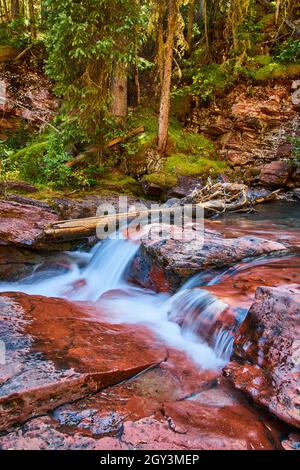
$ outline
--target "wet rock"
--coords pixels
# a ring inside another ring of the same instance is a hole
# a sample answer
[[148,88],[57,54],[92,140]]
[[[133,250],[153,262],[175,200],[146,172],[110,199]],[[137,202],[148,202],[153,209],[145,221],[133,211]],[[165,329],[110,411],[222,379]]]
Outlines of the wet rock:
[[141,183],[145,196],[152,198],[158,198],[162,195],[163,189],[160,185],[152,182],[147,181],[144,179],[142,179]]
[[266,187],[277,188],[286,186],[289,178],[292,172],[291,166],[288,162],[280,161],[274,161],[266,165],[262,168],[259,178],[260,183]]
[[27,296],[23,294],[2,294],[0,298],[0,338],[6,349],[5,359],[0,366],[0,431],[8,431],[13,425],[22,423],[33,417],[45,414],[61,405],[90,395],[110,385],[115,384],[165,360],[167,354],[165,348],[143,327],[107,324],[97,309],[79,304],[75,304],[62,300]]
[[196,233],[192,228],[186,228],[184,232],[185,239],[177,239],[173,234],[169,239],[165,238],[150,240],[146,238],[142,239],[142,245],[133,264],[131,275],[132,279],[145,287],[164,292],[176,289],[189,277],[207,269],[221,268],[228,267],[246,258],[253,258],[267,254],[281,253],[286,250],[285,245],[253,236],[248,236],[237,238],[226,238],[216,231],[206,230],[203,237],[195,237],[195,233],[201,235],[199,226]]
[[176,187],[171,188],[167,195],[168,198],[183,198],[189,195],[196,189],[200,189],[203,185],[203,183],[201,179],[192,177],[184,176],[179,176],[178,178],[178,182],[176,186]]
[[234,350],[232,361],[225,369],[225,375],[230,378],[237,388],[251,396],[255,402],[266,407],[280,419],[296,427],[300,427],[299,395],[300,373],[300,293],[299,289],[290,287],[284,288],[260,287],[256,293],[255,301],[250,310],[247,319],[243,324],[235,341]]
[[16,248],[12,246],[0,246],[0,281],[15,281],[21,278],[31,274],[37,265],[42,261],[43,257],[38,253],[32,252],[32,251],[20,248]]
[[266,418],[267,426],[262,421],[262,414],[249,406],[243,396],[223,379],[218,379],[219,371],[204,372],[200,370],[181,353],[171,350],[167,360],[154,369],[148,371],[136,377],[71,404],[66,404],[55,409],[49,416],[33,419],[12,432],[0,437],[0,449],[89,449],[108,450],[149,449],[153,450],[230,449],[281,449],[280,436],[283,432],[282,426],[277,428],[275,422]]
[[12,244],[24,247],[31,247],[38,244],[38,240],[42,234],[44,226],[58,220],[57,214],[49,209],[28,205],[30,204],[21,204],[16,202],[1,200],[0,203],[0,235],[1,241],[7,244]]

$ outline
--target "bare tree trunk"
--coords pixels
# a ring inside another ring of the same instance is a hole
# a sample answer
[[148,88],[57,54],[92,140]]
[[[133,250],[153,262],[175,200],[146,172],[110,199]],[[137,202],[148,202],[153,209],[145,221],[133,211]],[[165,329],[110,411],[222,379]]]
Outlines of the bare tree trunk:
[[28,3],[29,8],[30,26],[31,33],[33,38],[35,39],[37,35],[36,28],[35,18],[34,5],[33,0],[29,0]]
[[20,15],[20,4],[19,0],[11,0],[11,19],[14,20],[18,19]]
[[164,64],[161,87],[160,111],[159,116],[158,145],[158,153],[161,155],[165,154],[168,141],[168,133],[170,109],[171,86],[172,74],[172,68],[174,49],[174,42],[177,20],[177,7],[176,0],[168,0],[168,26],[167,37],[165,47],[165,51]]
[[112,83],[111,87],[112,99],[111,111],[113,115],[117,120],[122,121],[127,117],[128,109],[128,105],[127,96],[128,86],[127,67],[125,63],[120,63],[116,65],[114,75],[112,78]]
[[3,9],[5,22],[8,23],[10,21],[10,17],[8,8],[6,0],[2,0],[1,3],[1,5]]
[[189,55],[192,51],[193,43],[193,30],[195,15],[195,0],[191,0],[189,5],[188,18],[187,38],[187,40]]
[[207,0],[203,0],[203,15],[205,31],[205,38],[207,47],[209,47],[208,27],[208,23],[207,6]]
[[276,25],[278,24],[280,12],[281,2],[281,0],[276,0],[276,4],[275,17],[275,21]]

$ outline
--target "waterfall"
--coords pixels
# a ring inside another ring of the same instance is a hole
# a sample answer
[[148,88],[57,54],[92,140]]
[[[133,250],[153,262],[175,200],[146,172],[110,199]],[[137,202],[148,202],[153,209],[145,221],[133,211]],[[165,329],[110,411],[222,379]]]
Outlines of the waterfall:
[[230,358],[233,339],[231,334],[226,329],[216,330],[220,315],[229,307],[216,297],[197,286],[201,280],[201,276],[189,282],[174,295],[156,293],[146,289],[135,287],[128,282],[128,272],[141,244],[120,237],[99,242],[89,253],[76,252],[68,255],[74,260],[70,265],[68,271],[62,274],[45,271],[41,273],[35,272],[29,277],[17,283],[0,283],[0,292],[22,292],[32,295],[41,295],[51,297],[64,298],[75,301],[95,302],[111,323],[120,323],[143,324],[147,326],[170,345],[184,351],[196,362],[205,368],[222,367]]

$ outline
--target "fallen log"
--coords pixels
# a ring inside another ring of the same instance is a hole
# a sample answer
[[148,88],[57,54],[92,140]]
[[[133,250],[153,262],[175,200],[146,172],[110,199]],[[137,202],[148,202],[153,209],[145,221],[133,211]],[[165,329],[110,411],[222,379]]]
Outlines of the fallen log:
[[[58,240],[67,241],[75,240],[95,236],[97,229],[111,228],[110,232],[118,229],[122,226],[120,225],[129,223],[138,217],[140,223],[145,222],[145,225],[159,221],[160,216],[166,213],[174,213],[178,210],[181,214],[184,208],[181,206],[174,206],[176,207],[133,211],[110,215],[90,217],[90,218],[68,220],[55,222],[45,227],[44,232],[44,236],[47,240],[58,241]],[[190,210],[191,215],[196,207],[191,205],[189,206],[185,206],[185,210]]]
[[141,210],[109,215],[55,222],[45,227],[44,232],[44,238],[49,241],[72,241],[87,238],[96,235],[97,229],[101,229],[101,234],[108,235],[116,230],[137,218],[141,224],[146,225],[150,223],[158,222],[163,214],[181,212],[185,209],[190,216],[196,214],[197,208],[203,207],[205,216],[217,214],[222,214],[226,212],[251,211],[254,205],[269,201],[276,198],[279,192],[268,193],[264,196],[254,198],[249,189],[246,185],[226,183],[221,183],[213,184],[209,181],[207,185],[204,189],[194,191],[191,195],[180,201],[180,204],[153,210]]
[[[143,126],[139,126],[139,127],[132,129],[129,133],[124,136],[117,137],[109,141],[105,146],[106,149],[110,149],[115,147],[120,144],[124,143],[130,139],[144,133],[145,131],[145,127]],[[98,152],[100,148],[94,147],[89,147],[87,150],[76,157],[72,160],[66,163],[67,168],[71,168],[75,167],[86,159],[89,154],[93,154]]]

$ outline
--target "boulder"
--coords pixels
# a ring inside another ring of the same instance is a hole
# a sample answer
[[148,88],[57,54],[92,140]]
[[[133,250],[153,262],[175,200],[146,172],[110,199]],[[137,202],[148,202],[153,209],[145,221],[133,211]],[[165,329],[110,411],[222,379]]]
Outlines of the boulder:
[[32,273],[37,265],[41,263],[43,258],[38,252],[34,252],[21,248],[17,248],[10,246],[0,245],[0,281],[16,281]]
[[0,431],[7,431],[14,425],[23,423],[29,419],[44,414],[64,404],[90,395],[106,387],[133,376],[165,360],[167,353],[164,347],[154,339],[149,331],[143,327],[108,324],[102,317],[98,309],[79,304],[75,304],[59,299],[51,299],[40,297],[31,297],[24,294],[1,294],[0,299],[0,336],[1,340],[0,383]]
[[193,177],[183,176],[179,176],[178,179],[177,185],[169,190],[167,194],[168,199],[169,198],[183,198],[189,195],[196,189],[200,189],[203,185],[203,183],[201,179]]
[[21,204],[13,201],[1,200],[0,203],[0,235],[1,241],[7,244],[12,244],[23,247],[32,247],[38,245],[38,241],[42,234],[44,226],[58,220],[59,218],[57,214],[49,208],[44,208],[27,204]]
[[291,165],[287,162],[283,161],[274,161],[270,163],[263,166],[260,174],[259,179],[260,183],[265,186],[271,188],[277,188],[286,186],[292,171]]
[[289,424],[300,428],[300,309],[300,289],[290,287],[259,287],[256,292],[255,301],[250,310],[247,319],[242,325],[234,345],[234,352],[231,362],[224,370],[225,375],[233,382],[236,387],[251,396],[255,402],[268,408],[270,412]]
[[131,279],[145,287],[154,289],[161,292],[172,291],[181,286],[187,278],[202,271],[228,267],[247,258],[254,258],[262,255],[280,253],[286,250],[285,245],[254,236],[247,236],[236,238],[227,238],[215,231],[207,229],[204,233],[204,239],[200,236],[195,238],[195,232],[191,227],[184,230],[185,238],[181,240],[174,237],[150,240],[146,237],[142,239],[141,247],[134,261],[131,273]]

